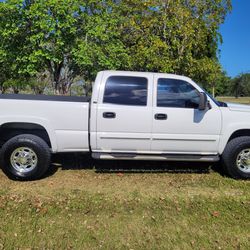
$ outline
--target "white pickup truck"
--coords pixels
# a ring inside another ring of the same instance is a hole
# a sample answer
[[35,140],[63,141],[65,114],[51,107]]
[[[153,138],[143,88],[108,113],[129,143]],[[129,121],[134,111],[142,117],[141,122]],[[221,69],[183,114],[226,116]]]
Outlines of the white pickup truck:
[[111,71],[103,71],[98,73],[93,89],[92,97],[90,101],[83,97],[16,95],[0,95],[0,120],[1,160],[0,164],[3,170],[9,177],[22,180],[27,180],[41,178],[45,173],[50,165],[50,159],[51,153],[64,152],[82,152],[91,153],[94,159],[154,160],[179,161],[200,161],[215,162],[221,160],[227,174],[232,177],[245,179],[250,177],[250,106],[218,102],[211,97],[201,88],[189,78],[182,76],[168,74],[135,72]]

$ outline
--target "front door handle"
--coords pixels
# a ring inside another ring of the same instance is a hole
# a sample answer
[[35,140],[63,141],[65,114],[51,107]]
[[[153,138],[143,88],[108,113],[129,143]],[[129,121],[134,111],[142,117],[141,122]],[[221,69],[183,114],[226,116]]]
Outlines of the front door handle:
[[168,117],[167,114],[159,113],[157,115],[156,113],[154,117],[155,119],[156,120],[167,120]]
[[103,118],[112,119],[116,118],[116,113],[112,112],[104,112],[103,114]]

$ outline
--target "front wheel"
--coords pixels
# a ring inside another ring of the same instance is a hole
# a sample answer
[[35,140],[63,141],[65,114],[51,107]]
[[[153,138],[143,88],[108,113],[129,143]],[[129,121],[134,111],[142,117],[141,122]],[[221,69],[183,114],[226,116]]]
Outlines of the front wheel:
[[224,167],[225,171],[229,176],[234,178],[237,179],[249,179],[250,177],[250,137],[248,136],[243,136],[231,140],[227,145],[222,155],[222,160]]
[[25,180],[33,180],[41,178],[47,170],[50,164],[50,159],[51,155],[50,150],[47,144],[44,140],[37,136],[29,134],[22,134],[24,135],[19,135],[12,138],[4,144],[1,150],[1,166],[6,175],[12,179]]

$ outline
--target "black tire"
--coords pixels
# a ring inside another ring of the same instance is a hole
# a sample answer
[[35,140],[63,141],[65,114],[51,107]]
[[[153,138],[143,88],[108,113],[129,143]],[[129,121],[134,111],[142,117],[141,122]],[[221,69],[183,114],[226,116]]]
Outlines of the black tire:
[[222,161],[225,173],[229,176],[235,179],[249,179],[250,177],[250,171],[248,172],[244,171],[237,167],[237,165],[236,161],[239,154],[245,149],[250,149],[250,136],[243,136],[231,140],[226,146],[226,147],[222,155]]
[[[51,153],[49,147],[45,141],[39,137],[34,135],[28,134],[23,134],[14,137],[9,140],[5,143],[1,149],[0,158],[0,165],[3,171],[9,178],[17,180],[35,180],[41,178],[46,172],[50,164]],[[25,161],[21,163],[27,166],[24,173],[20,166],[20,161]],[[20,169],[20,171],[17,170]]]

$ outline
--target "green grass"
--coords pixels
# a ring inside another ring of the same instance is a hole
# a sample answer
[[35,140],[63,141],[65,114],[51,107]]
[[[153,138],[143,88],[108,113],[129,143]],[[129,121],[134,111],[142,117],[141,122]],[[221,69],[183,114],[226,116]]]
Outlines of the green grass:
[[58,170],[55,174],[42,180],[33,182],[14,182],[9,180],[1,173],[0,178],[1,187],[0,200],[0,249],[131,249],[250,249],[250,182],[244,181],[236,181],[222,176],[216,172],[204,173],[116,173],[98,173],[93,170]]
[[249,106],[250,102],[250,97],[241,97],[237,98],[233,97],[219,97],[215,99],[218,99],[219,101],[228,102],[233,102],[235,103],[248,104]]
[[[63,165],[51,175],[41,180],[32,182],[15,182],[10,180],[0,171],[0,249],[160,249],[250,249],[250,181],[238,181],[225,177],[209,168],[201,172],[195,164],[196,172],[177,173],[165,172],[161,173],[143,172],[138,173],[134,172],[116,172],[100,173],[91,169],[87,162],[80,167],[87,169],[77,169],[79,162],[75,166],[69,158],[75,159],[73,155],[62,159]],[[162,162],[160,164],[146,163],[140,163],[139,167],[148,166],[153,168],[157,165],[161,171],[166,166],[177,170],[189,168],[185,163],[169,164]],[[134,168],[138,169],[138,163],[134,162],[124,162],[125,169]],[[113,163],[120,167],[119,163]],[[106,168],[111,163],[107,163]]]

